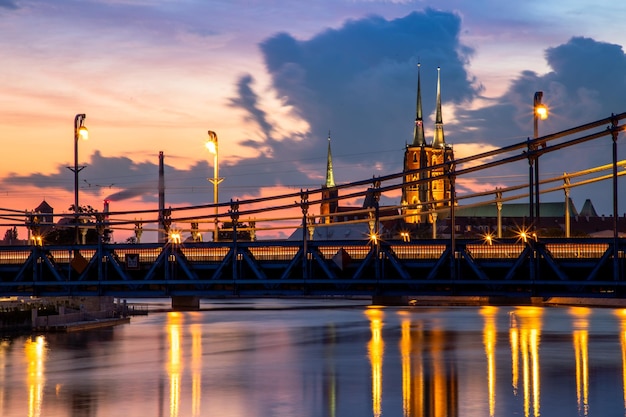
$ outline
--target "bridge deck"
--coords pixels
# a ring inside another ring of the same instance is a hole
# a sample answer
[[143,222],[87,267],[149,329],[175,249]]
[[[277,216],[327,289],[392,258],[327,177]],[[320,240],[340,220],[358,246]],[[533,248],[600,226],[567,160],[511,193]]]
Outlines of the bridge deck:
[[256,295],[467,295],[621,297],[623,289],[624,242],[620,239],[616,248],[614,239],[547,239],[540,242],[501,241],[490,245],[475,241],[455,240],[453,249],[450,240],[428,240],[413,242],[391,241],[376,245],[362,241],[302,242],[269,241],[264,242],[165,244],[155,244],[48,247],[0,247],[0,295],[90,295],[141,296],[201,295],[210,296],[245,294]]

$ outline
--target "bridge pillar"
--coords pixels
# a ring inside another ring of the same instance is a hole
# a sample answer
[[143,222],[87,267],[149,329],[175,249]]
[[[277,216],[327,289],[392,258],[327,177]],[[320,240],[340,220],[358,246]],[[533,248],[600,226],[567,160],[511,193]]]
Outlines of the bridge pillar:
[[409,305],[409,296],[378,296],[374,295],[376,296],[372,296],[372,305],[389,306],[405,306]]
[[198,311],[200,308],[200,301],[199,297],[195,296],[174,296],[171,298],[172,302],[172,309],[176,311]]

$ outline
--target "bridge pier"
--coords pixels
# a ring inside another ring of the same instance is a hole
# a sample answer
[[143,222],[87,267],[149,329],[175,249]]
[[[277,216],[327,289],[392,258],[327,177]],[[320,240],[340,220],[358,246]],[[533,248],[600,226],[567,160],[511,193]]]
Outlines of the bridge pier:
[[172,310],[177,311],[198,311],[200,308],[200,301],[199,297],[195,296],[174,296],[171,298],[172,302]]
[[409,305],[410,298],[407,296],[381,296],[374,295],[372,298],[372,305],[389,306],[405,306]]

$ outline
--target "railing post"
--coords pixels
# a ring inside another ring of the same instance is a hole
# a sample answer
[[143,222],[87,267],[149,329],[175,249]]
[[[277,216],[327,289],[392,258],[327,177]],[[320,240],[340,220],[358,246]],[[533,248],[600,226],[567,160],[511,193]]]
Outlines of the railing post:
[[103,277],[102,263],[103,251],[102,244],[103,246],[103,237],[105,229],[104,222],[105,218],[103,213],[96,213],[95,217],[96,219],[96,228],[98,236],[97,257],[98,255],[98,266],[97,270],[98,276],[98,281],[102,281]]
[[451,279],[457,279],[456,262],[456,242],[455,235],[456,231],[455,212],[455,176],[454,172],[455,168],[455,164],[454,161],[450,161],[449,165],[447,167],[447,171],[446,173],[448,176],[450,184],[450,216],[451,220],[450,225],[450,240],[451,250],[450,269]]
[[172,211],[170,206],[170,208],[162,210],[162,216],[161,221],[164,233],[165,239],[166,240],[162,243],[168,243],[169,239],[169,235],[171,223],[172,223],[171,214]]
[[502,238],[502,210],[503,206],[502,199],[502,192],[497,189],[496,194],[497,219],[497,238]]
[[375,239],[375,276],[377,280],[380,280],[382,276],[382,261],[380,258],[380,242],[381,238],[380,227],[380,207],[379,202],[381,193],[380,190],[380,186],[381,184],[380,179],[376,178],[373,181],[373,194],[372,194],[375,213],[374,231]]
[[230,208],[229,212],[231,217],[233,238],[233,245],[232,249],[233,251],[232,274],[233,280],[239,279],[238,278],[237,266],[238,260],[237,231],[237,225],[239,217],[239,202],[234,202],[231,198],[230,204]]
[[135,221],[134,230],[135,237],[136,239],[136,243],[139,244],[141,243],[141,238],[143,231],[143,223],[140,221]]
[[534,153],[537,146],[531,142],[530,138],[528,138],[528,149],[527,151],[529,167],[529,217],[530,223],[529,227],[534,229],[534,224],[535,220],[534,216],[535,212],[534,205],[534,173],[533,166],[534,168],[535,157]]
[[191,222],[190,227],[191,225],[191,233],[193,242],[201,242],[202,240],[202,236],[200,232],[199,231],[199,223],[197,222]]
[[611,116],[611,126],[610,126],[612,141],[612,168],[613,180],[612,184],[613,194],[613,268],[613,280],[618,281],[620,276],[619,271],[619,246],[618,205],[617,162],[617,141],[619,132],[618,125],[618,119],[613,113]]
[[315,220],[314,216],[310,215],[308,217],[308,224],[307,228],[308,232],[308,236],[309,240],[313,240],[314,236],[315,228]]
[[570,238],[571,221],[570,216],[570,208],[569,204],[570,196],[570,179],[566,172],[563,175],[564,184],[565,202],[565,214],[564,212],[565,220],[565,237]]
[[302,214],[302,232],[303,248],[302,271],[302,276],[305,281],[308,277],[308,273],[307,262],[308,258],[307,235],[307,217],[309,205],[308,200],[308,189],[305,193],[301,188],[300,192],[300,196],[301,200],[300,203]]

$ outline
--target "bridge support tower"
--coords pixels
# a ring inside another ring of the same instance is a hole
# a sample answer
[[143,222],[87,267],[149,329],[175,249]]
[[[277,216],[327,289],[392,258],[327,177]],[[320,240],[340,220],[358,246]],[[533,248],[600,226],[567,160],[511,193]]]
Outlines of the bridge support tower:
[[391,306],[405,306],[409,305],[410,298],[407,296],[380,296],[374,295],[376,296],[372,296],[372,305]]
[[195,296],[174,296],[171,298],[172,302],[171,305],[173,310],[178,311],[198,311],[200,308],[200,301],[199,297]]

